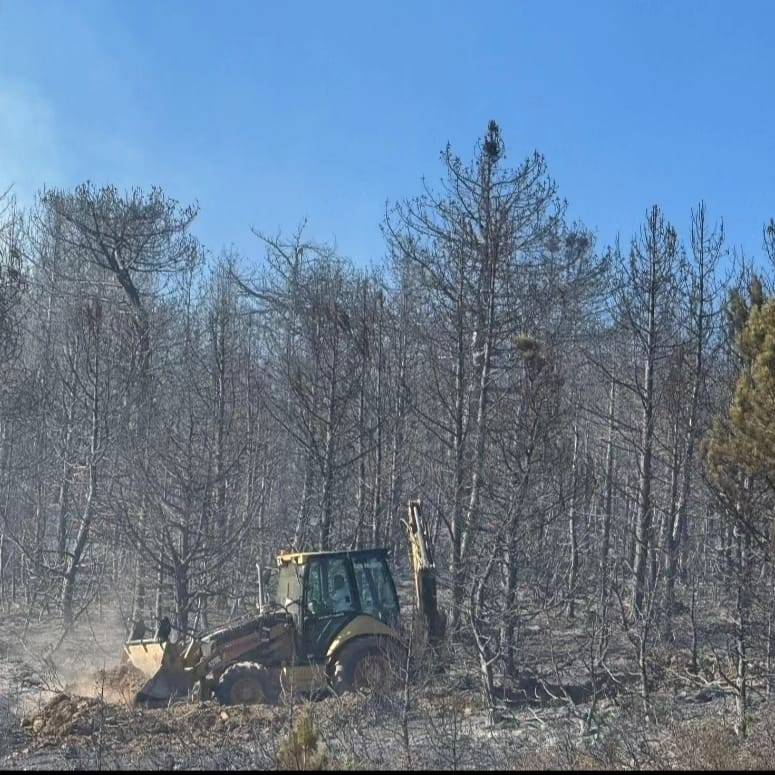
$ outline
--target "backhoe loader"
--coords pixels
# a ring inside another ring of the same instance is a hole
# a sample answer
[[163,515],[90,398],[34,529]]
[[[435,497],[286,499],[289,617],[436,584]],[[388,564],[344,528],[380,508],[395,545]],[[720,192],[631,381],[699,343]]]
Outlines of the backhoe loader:
[[[277,556],[278,576],[274,601],[259,606],[258,613],[202,635],[172,642],[169,620],[163,620],[154,638],[132,637],[125,645],[126,656],[149,679],[135,698],[140,704],[162,704],[179,697],[215,698],[224,704],[274,703],[283,691],[315,694],[325,690],[342,691],[365,689],[381,692],[390,688],[406,668],[407,641],[401,629],[399,603],[385,548],[342,551],[288,552]],[[445,618],[437,608],[435,570],[419,501],[410,501],[405,526],[409,544],[421,638],[427,646],[436,647],[444,633]]]

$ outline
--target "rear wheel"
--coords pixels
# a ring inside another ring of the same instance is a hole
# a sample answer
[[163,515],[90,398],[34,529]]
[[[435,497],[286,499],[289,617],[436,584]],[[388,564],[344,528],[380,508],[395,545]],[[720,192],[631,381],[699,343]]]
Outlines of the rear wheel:
[[231,666],[222,673],[214,690],[215,696],[223,705],[273,703],[276,699],[269,670],[265,667],[256,663],[242,662]]
[[375,694],[384,694],[400,686],[400,677],[402,673],[401,648],[396,644],[371,638],[362,638],[344,646],[335,659],[332,674],[332,687],[337,694],[349,691],[363,691]]

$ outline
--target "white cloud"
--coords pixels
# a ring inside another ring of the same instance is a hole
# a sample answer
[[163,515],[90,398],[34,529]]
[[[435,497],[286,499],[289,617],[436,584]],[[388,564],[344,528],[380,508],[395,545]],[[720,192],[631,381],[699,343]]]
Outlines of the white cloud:
[[0,190],[12,184],[18,199],[25,203],[31,200],[35,192],[45,184],[54,185],[61,181],[63,171],[56,127],[56,120],[51,104],[31,86],[17,81],[0,80]]

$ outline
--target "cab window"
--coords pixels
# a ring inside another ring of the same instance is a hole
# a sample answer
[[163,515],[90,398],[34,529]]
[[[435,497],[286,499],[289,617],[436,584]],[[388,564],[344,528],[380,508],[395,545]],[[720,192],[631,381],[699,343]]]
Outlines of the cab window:
[[353,568],[359,594],[362,611],[393,627],[397,622],[399,610],[397,598],[391,575],[383,557],[363,557],[353,559]]
[[335,615],[352,611],[356,609],[356,597],[351,583],[346,560],[341,558],[317,558],[310,561],[307,573],[306,592],[306,613],[314,616],[329,615]]

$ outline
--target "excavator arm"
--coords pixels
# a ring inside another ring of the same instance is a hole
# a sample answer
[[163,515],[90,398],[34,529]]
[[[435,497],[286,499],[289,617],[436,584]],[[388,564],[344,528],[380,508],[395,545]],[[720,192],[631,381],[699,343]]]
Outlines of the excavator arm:
[[442,640],[446,626],[446,617],[438,610],[437,599],[437,579],[427,531],[421,512],[421,501],[412,499],[408,504],[408,519],[403,522],[407,532],[414,578],[417,608],[424,636],[429,646],[434,646]]

